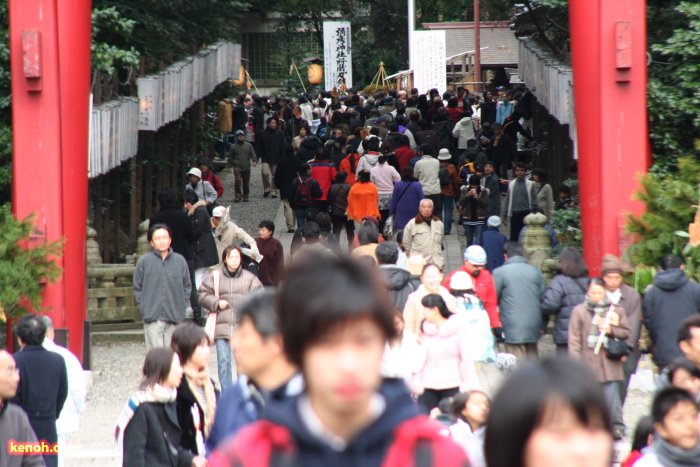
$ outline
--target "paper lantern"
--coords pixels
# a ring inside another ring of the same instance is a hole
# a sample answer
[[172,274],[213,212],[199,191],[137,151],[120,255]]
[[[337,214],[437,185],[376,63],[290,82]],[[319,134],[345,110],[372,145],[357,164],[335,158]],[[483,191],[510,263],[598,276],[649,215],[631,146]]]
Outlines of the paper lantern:
[[308,79],[311,84],[320,84],[323,78],[323,67],[318,64],[311,64],[308,68]]
[[234,80],[233,83],[238,86],[242,86],[244,84],[245,80],[245,70],[243,66],[240,66],[240,71],[238,79]]

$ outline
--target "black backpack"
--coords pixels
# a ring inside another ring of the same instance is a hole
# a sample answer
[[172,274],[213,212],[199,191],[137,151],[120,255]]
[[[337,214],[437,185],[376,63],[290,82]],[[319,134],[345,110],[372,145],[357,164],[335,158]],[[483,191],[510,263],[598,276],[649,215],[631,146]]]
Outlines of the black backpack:
[[447,166],[446,166],[439,169],[438,177],[441,186],[445,186],[449,185],[450,181],[450,177],[449,175]]
[[309,183],[310,177],[305,180],[298,176],[297,180],[299,182],[296,188],[294,200],[295,206],[300,207],[306,207],[311,205],[312,203],[311,191]]

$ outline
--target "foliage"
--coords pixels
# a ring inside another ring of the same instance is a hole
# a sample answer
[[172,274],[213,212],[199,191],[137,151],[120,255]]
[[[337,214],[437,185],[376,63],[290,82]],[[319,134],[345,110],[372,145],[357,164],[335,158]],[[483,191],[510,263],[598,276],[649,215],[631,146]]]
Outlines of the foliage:
[[8,2],[0,2],[0,206],[10,201],[11,193],[12,143],[11,110],[10,66]]
[[641,189],[634,196],[646,205],[645,212],[639,217],[628,215],[626,230],[637,237],[637,242],[627,249],[626,255],[634,265],[656,267],[664,255],[671,253],[681,256],[685,262],[687,274],[697,279],[700,274],[700,248],[692,248],[688,243],[688,226],[693,220],[698,202],[700,179],[700,162],[691,157],[685,157],[678,160],[678,173],[674,175],[648,174],[640,178]]
[[60,256],[61,252],[61,241],[50,243],[45,242],[36,246],[26,246],[34,229],[33,221],[35,216],[29,216],[21,221],[14,218],[10,211],[9,206],[5,205],[0,210],[0,309],[4,309],[5,316],[10,318],[19,317],[27,311],[26,304],[35,309],[41,309],[41,295],[43,291],[43,282],[47,281],[52,282],[60,277],[61,268],[48,258]]
[[[416,4],[417,14],[417,18],[416,23],[429,22],[445,22],[450,21],[459,22],[474,21],[474,0],[417,0]],[[480,1],[480,21],[506,21],[510,19],[514,4],[519,3],[519,1],[507,0]]]
[[139,63],[139,53],[132,47],[123,49],[100,40],[113,36],[118,36],[127,41],[130,37],[136,22],[125,18],[113,7],[92,10],[92,42],[91,47],[93,68],[109,75],[116,75],[119,67],[136,67]]
[[577,204],[575,207],[563,210],[555,210],[549,221],[549,225],[557,232],[557,239],[560,241],[558,246],[551,248],[550,255],[553,258],[557,258],[564,247],[571,246],[581,250],[582,244],[581,215],[579,206]]

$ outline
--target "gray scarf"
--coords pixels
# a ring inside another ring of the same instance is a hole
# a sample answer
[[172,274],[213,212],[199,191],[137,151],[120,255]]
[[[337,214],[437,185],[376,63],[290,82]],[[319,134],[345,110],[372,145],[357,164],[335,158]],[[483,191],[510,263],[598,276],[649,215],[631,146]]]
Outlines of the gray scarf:
[[656,454],[661,465],[665,467],[696,467],[700,465],[700,443],[690,450],[686,450],[679,447],[670,445],[666,440],[656,435],[652,444],[653,452]]

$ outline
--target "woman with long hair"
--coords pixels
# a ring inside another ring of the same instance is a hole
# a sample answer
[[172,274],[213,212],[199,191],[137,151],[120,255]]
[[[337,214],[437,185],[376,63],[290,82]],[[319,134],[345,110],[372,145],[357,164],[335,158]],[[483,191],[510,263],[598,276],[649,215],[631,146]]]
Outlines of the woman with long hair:
[[541,305],[544,314],[556,316],[553,332],[553,337],[558,353],[568,354],[568,341],[569,323],[572,311],[575,306],[584,302],[587,288],[589,270],[579,250],[573,247],[565,247],[561,252],[556,276],[550,282]]
[[424,309],[424,319],[421,325],[421,341],[426,350],[426,357],[425,362],[420,372],[416,374],[414,387],[419,396],[418,401],[427,414],[437,406],[443,398],[455,396],[460,390],[479,389],[480,385],[475,366],[468,345],[468,336],[464,319],[459,313],[456,314],[449,310],[445,301],[439,294],[429,294],[420,299]]
[[374,183],[377,188],[379,198],[378,207],[380,215],[379,232],[383,232],[384,225],[389,215],[391,201],[395,183],[399,182],[401,178],[399,174],[394,167],[387,163],[388,157],[385,153],[379,156],[377,165],[370,170],[370,180]]
[[349,145],[346,149],[346,156],[340,163],[340,171],[343,171],[347,173],[346,182],[351,186],[355,184],[356,180],[356,170],[360,157],[357,153],[356,149]]
[[548,178],[546,172],[542,169],[537,168],[532,171],[531,176],[532,180],[536,183],[537,191],[537,205],[543,212],[546,217],[550,219],[554,211],[553,194],[552,186],[548,182]]
[[210,312],[216,314],[215,342],[217,353],[217,359],[219,382],[223,390],[233,383],[233,371],[230,339],[235,329],[236,310],[243,298],[250,293],[263,287],[258,278],[252,273],[244,269],[242,265],[242,254],[240,248],[233,246],[228,246],[223,250],[221,263],[210,270],[210,272],[198,290],[200,304]]
[[171,347],[178,356],[181,363],[184,375],[178,388],[176,401],[178,421],[182,431],[180,445],[194,453],[205,456],[204,444],[213,425],[217,402],[215,388],[209,374],[210,343],[203,328],[189,321],[178,326],[172,334]]
[[476,391],[461,392],[453,397],[450,404],[450,412],[457,421],[448,428],[449,435],[453,440],[463,447],[470,461],[470,467],[486,467],[484,455],[484,441],[486,426],[490,408],[490,400],[484,392]]
[[158,347],[150,350],[146,355],[143,368],[143,377],[138,391],[133,394],[125,406],[118,420],[115,435],[118,441],[123,441],[123,467],[139,466],[168,466],[206,466],[206,459],[182,447],[180,441],[182,434],[178,421],[175,403],[178,389],[182,379],[183,372],[178,355],[170,348]]
[[299,149],[301,143],[304,138],[309,134],[310,130],[308,125],[309,124],[305,123],[299,126],[296,134],[292,140],[292,145],[294,149],[295,155]]

